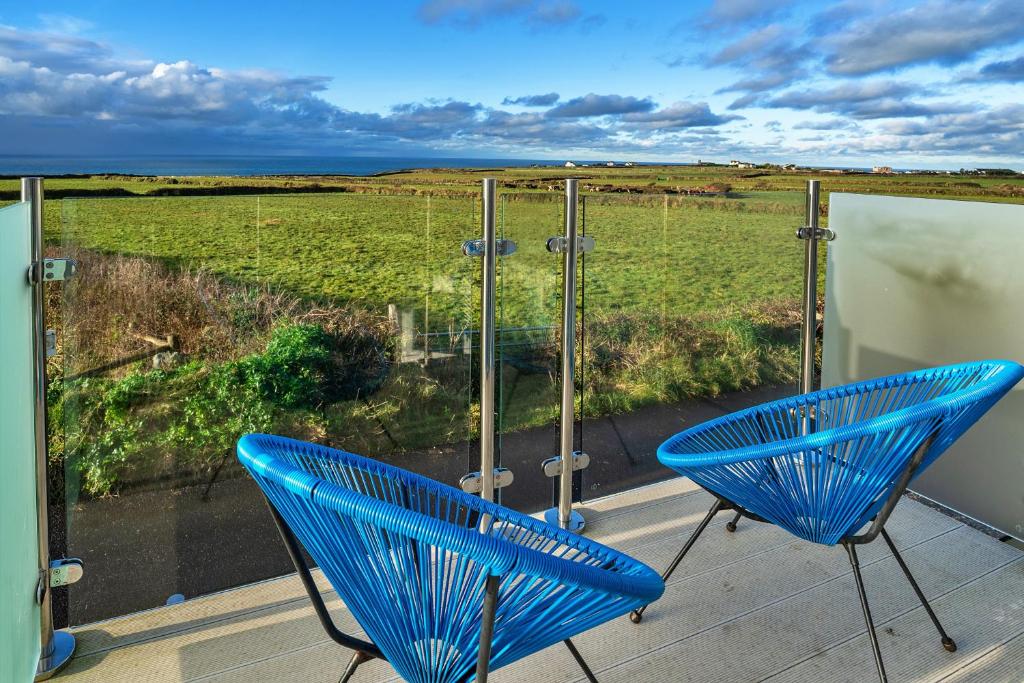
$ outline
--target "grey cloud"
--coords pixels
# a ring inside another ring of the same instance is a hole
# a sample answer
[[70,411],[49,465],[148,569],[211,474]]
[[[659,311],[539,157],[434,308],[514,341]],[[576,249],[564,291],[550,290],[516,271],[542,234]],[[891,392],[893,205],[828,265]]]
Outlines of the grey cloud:
[[744,108],[758,101],[758,94],[790,85],[807,75],[802,65],[812,58],[813,54],[808,44],[795,40],[791,30],[780,24],[771,24],[750,32],[723,48],[708,60],[711,66],[728,66],[742,69],[752,75],[719,89],[717,93],[730,92],[741,92],[746,93],[731,104],[730,109]]
[[0,56],[16,62],[26,62],[36,67],[43,67],[59,73],[109,73],[115,71],[123,71],[130,74],[141,74],[152,68],[153,61],[128,61],[115,58],[110,47],[78,36],[45,32],[22,31],[15,28],[0,25]]
[[1024,38],[1024,4],[1018,0],[993,0],[985,3],[931,0],[898,12],[879,14],[853,23],[826,39],[826,64],[831,73],[843,75],[863,75],[923,63],[955,64],[966,60],[983,49],[1019,42]]
[[765,20],[776,15],[793,4],[793,0],[715,0],[706,12],[705,25],[713,28],[728,25],[742,24]]
[[608,95],[600,95],[591,93],[584,96],[571,99],[547,111],[546,115],[555,118],[576,118],[626,114],[652,111],[656,106],[650,98],[637,98],[632,96]]
[[798,91],[788,91],[772,98],[761,101],[761,106],[772,108],[810,109],[826,113],[841,113],[855,115],[859,112],[888,107],[892,103],[906,103],[904,98],[922,93],[922,88],[914,84],[894,81],[871,81],[849,83],[826,89],[810,89]]
[[501,104],[508,106],[515,105],[529,107],[548,107],[557,103],[560,97],[558,93],[552,92],[547,94],[535,95],[530,95],[515,97],[505,97]]
[[847,26],[855,20],[870,13],[871,7],[862,0],[844,0],[810,17],[808,24],[808,32],[812,35],[820,35],[834,33]]
[[977,105],[954,102],[919,102],[908,99],[913,96],[926,96],[932,94],[929,89],[912,83],[892,81],[863,81],[849,83],[827,89],[788,91],[773,97],[760,100],[759,105],[768,108],[785,108],[801,110],[811,110],[821,113],[850,116],[855,119],[872,119],[929,116],[940,114],[977,111]]
[[745,65],[751,63],[760,52],[766,48],[776,44],[786,36],[786,28],[780,24],[771,24],[750,32],[744,36],[726,46],[710,58],[710,64],[719,65],[736,63]]
[[621,121],[626,124],[635,124],[639,128],[659,130],[702,127],[710,127],[722,125],[731,121],[744,118],[736,115],[719,115],[712,112],[706,102],[694,103],[678,102],[670,106],[656,111],[630,113],[622,116]]
[[792,125],[793,129],[801,129],[822,131],[848,129],[857,126],[853,122],[839,119],[834,120],[820,121],[802,121]]
[[954,155],[970,158],[988,157],[1018,160],[1024,153],[1024,104],[1010,104],[983,111],[935,116],[925,123],[900,121],[886,122],[879,127],[886,135],[882,140],[897,150],[912,153],[946,156]]
[[1011,60],[992,62],[985,65],[976,73],[963,77],[961,81],[972,82],[1000,82],[1019,83],[1024,82],[1024,55]]
[[[474,27],[490,21],[513,17],[520,17],[528,24],[537,28],[566,25],[577,21],[584,15],[580,7],[574,0],[427,0],[420,5],[417,14],[420,20],[428,24],[440,24],[444,23],[466,27]],[[586,18],[588,22],[601,19],[597,15]]]
[[757,104],[763,100],[764,96],[760,93],[752,92],[738,98],[728,105],[727,109],[734,110],[743,109]]
[[515,114],[498,110],[490,110],[477,128],[480,137],[492,137],[520,144],[549,145],[583,145],[600,142],[609,137],[610,133],[607,129],[599,126],[564,120],[552,120],[539,113],[527,113]]

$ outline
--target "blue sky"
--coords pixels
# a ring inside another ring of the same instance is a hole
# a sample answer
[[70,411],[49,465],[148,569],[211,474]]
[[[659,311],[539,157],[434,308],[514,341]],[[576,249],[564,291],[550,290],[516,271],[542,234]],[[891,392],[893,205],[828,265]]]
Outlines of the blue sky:
[[155,2],[47,2],[45,14],[16,2],[0,7],[0,154],[250,154],[463,156],[687,161],[740,159],[854,166],[878,164],[936,168],[984,165],[1024,167],[1024,4],[1021,0],[884,2],[879,0],[817,2],[738,0],[699,2],[605,2],[596,0],[431,0],[400,2]]

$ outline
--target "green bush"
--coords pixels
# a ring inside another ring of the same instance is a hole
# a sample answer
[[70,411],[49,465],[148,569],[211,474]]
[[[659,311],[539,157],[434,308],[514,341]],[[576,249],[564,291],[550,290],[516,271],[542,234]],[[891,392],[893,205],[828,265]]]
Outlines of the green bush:
[[243,433],[273,430],[274,425],[295,418],[295,414],[315,410],[339,398],[344,377],[338,378],[339,342],[318,325],[283,325],[274,330],[263,352],[213,366],[195,361],[171,371],[137,372],[116,380],[89,378],[76,380],[51,396],[51,417],[66,426],[64,449],[68,464],[80,477],[80,488],[89,495],[107,495],[126,483],[140,484],[154,479],[208,471],[232,456],[235,443]]
[[312,408],[332,398],[332,338],[320,326],[306,324],[282,326],[274,330],[264,353],[247,357],[223,367],[224,377],[218,377],[219,382],[230,384],[232,379],[257,395],[284,408]]

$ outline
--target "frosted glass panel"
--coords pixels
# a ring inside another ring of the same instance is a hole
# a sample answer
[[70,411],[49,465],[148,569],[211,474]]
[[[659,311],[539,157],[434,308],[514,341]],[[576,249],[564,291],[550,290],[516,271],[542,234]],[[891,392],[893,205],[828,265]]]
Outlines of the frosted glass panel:
[[39,653],[39,608],[35,601],[38,550],[36,521],[34,415],[31,390],[33,385],[32,315],[31,290],[26,275],[31,258],[28,203],[19,203],[0,209],[0,324],[0,432],[5,446],[0,453],[0,466],[4,474],[0,482],[0,534],[3,550],[0,554],[0,680],[10,681],[32,680]]
[[[931,366],[985,358],[1024,360],[1024,207],[989,203],[831,194],[830,223],[838,238],[829,244],[823,358],[823,387]],[[1019,386],[912,485],[915,491],[1019,538],[1024,536],[1024,387]]]

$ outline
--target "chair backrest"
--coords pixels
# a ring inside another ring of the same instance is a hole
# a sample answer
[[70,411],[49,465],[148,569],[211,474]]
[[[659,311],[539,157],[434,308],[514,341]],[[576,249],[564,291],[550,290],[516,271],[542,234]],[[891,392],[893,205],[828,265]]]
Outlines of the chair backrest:
[[1021,379],[1024,369],[1015,362],[994,360],[942,367],[845,385],[768,403],[704,423],[668,439],[657,451],[660,461],[726,498],[810,541],[832,544],[857,531],[880,510],[918,448],[927,448],[913,476],[920,474]]
[[478,651],[484,584],[488,574],[502,577],[491,657],[492,670],[660,596],[662,581],[651,569],[616,551],[424,477],[343,451],[275,436],[251,434],[238,441],[238,456],[292,531],[320,567],[361,627],[406,680],[463,681],[472,673]]

